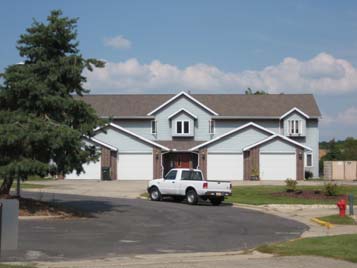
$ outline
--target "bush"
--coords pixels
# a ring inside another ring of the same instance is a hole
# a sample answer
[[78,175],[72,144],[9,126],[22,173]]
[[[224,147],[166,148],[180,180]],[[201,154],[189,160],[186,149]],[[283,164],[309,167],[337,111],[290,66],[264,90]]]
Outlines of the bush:
[[310,171],[305,171],[305,179],[308,180],[312,178],[313,177],[313,173]]
[[326,183],[324,186],[324,192],[326,196],[337,196],[338,192],[338,185],[336,184],[330,183]]
[[289,178],[285,180],[286,186],[286,191],[289,192],[295,192],[296,190],[297,185],[297,181],[292,179],[289,179]]

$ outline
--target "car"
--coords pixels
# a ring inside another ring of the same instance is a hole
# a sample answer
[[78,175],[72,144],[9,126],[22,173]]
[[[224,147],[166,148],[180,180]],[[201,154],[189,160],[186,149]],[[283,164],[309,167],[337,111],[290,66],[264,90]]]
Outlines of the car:
[[182,201],[186,198],[187,204],[196,205],[200,199],[207,201],[208,199],[214,206],[220,205],[224,201],[225,197],[230,196],[232,192],[232,184],[228,181],[210,181],[205,179],[201,170],[197,169],[176,168],[169,171],[164,178],[156,179],[149,181],[147,189],[149,196],[152,201],[159,201],[164,197],[172,197],[177,201]]

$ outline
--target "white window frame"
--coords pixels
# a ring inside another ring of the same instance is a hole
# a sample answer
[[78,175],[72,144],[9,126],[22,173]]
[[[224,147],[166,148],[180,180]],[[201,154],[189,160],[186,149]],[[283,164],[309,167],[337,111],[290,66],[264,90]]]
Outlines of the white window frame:
[[[157,121],[156,120],[152,120],[151,123],[151,134],[157,134]],[[154,123],[154,127],[153,125]]]
[[215,120],[209,120],[209,134],[215,134]]
[[[305,164],[305,167],[313,167],[313,153],[311,152],[307,152],[309,153],[305,153],[305,162],[304,160]],[[311,165],[308,165],[307,160],[307,155],[311,155]]]
[[[191,127],[190,120],[176,120],[175,123],[175,133],[174,131],[175,136],[190,136],[192,134],[191,129]],[[188,133],[184,132],[185,128],[184,126],[185,124],[186,121],[188,124]],[[178,132],[178,125],[179,121],[181,124],[181,133]]]
[[288,120],[288,134],[291,135],[302,135],[302,120],[296,119],[292,120]]

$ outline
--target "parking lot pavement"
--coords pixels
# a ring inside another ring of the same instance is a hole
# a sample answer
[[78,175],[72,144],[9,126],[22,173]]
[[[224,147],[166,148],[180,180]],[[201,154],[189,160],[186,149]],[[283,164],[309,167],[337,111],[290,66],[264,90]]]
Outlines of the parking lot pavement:
[[48,181],[35,181],[30,183],[36,183],[41,184],[46,186],[46,188],[36,189],[28,189],[32,192],[45,193],[53,193],[66,194],[88,196],[108,197],[115,198],[138,198],[142,193],[146,192],[146,189],[148,181],[141,180],[133,181],[109,181],[87,180],[50,180]]
[[[60,220],[20,220],[19,239],[19,249],[14,252],[5,252],[2,256],[2,261],[57,261],[91,259],[144,254],[184,253],[203,252],[218,252],[235,251],[253,248],[264,243],[283,241],[300,236],[308,227],[304,224],[294,221],[250,210],[235,208],[229,205],[223,205],[218,207],[212,206],[208,203],[202,203],[197,206],[191,206],[184,203],[166,202],[155,202],[146,200],[55,194],[44,194],[42,199],[55,201],[63,205],[70,206],[92,214],[91,218]],[[35,193],[23,194],[29,198],[37,194]]]

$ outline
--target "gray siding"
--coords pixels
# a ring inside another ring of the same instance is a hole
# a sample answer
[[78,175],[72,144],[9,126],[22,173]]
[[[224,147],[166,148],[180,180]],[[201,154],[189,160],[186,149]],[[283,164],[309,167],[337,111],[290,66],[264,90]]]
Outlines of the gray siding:
[[208,146],[208,152],[242,152],[243,148],[258,142],[266,138],[271,135],[264,132],[253,127],[248,128],[244,129],[226,137]]
[[267,120],[260,120],[239,119],[235,120],[216,120],[215,123],[216,128],[214,137],[220,136],[221,135],[229,131],[246,124],[250,122],[253,122],[263,127],[276,133],[279,133],[279,120],[265,119]]
[[155,135],[151,134],[151,120],[147,120],[127,119],[116,119],[112,121],[114,123],[124,128],[125,128],[134,133],[150,140],[154,140],[155,139]]
[[136,138],[124,133],[111,129],[107,128],[106,133],[100,132],[93,137],[97,139],[100,141],[102,141],[113,146],[117,148],[119,153],[130,152],[152,152],[152,146]]
[[272,140],[264,144],[260,147],[260,152],[264,153],[265,152],[291,152],[295,153],[296,151],[296,150],[295,146],[290,143],[287,142],[277,138],[277,139]]

